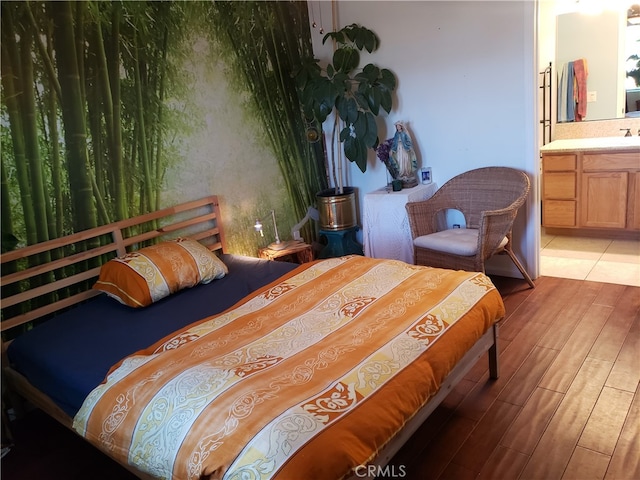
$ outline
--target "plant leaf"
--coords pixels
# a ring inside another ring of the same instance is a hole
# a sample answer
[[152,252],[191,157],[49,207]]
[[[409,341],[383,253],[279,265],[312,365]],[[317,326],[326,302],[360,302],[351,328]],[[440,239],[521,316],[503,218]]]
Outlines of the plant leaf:
[[357,103],[354,98],[348,98],[346,101],[346,117],[344,120],[349,124],[354,123],[357,119],[359,115],[359,111]]
[[347,139],[351,137],[351,128],[347,126],[342,129],[340,133],[340,140],[341,142],[345,142]]
[[[358,149],[356,139],[350,135],[346,135],[343,141],[345,157],[351,161],[355,161],[357,157],[358,153]],[[341,140],[343,136],[343,133],[341,133]]]
[[337,91],[334,85],[327,78],[322,81],[317,83],[314,92],[314,97],[318,103],[324,103],[333,107],[335,103],[335,100],[338,95]]
[[321,103],[317,103],[314,112],[314,116],[320,123],[324,122],[333,109],[333,105],[329,105],[323,102]]
[[337,110],[338,110],[338,114],[343,121],[346,121],[347,112],[348,108],[347,103],[347,99],[343,95],[339,95],[336,99],[336,101],[335,105]]
[[370,85],[374,84],[377,80],[379,76],[379,68],[372,64],[368,64],[357,74],[353,77],[359,82],[362,83],[366,83]]
[[379,88],[370,88],[370,94],[368,98],[369,104],[369,108],[373,114],[377,116],[379,113],[379,109],[381,104],[382,94]]
[[367,29],[367,34],[365,37],[365,47],[368,52],[371,53],[378,48],[379,42],[379,41],[376,35],[373,31]]
[[367,167],[367,149],[363,142],[356,140],[357,149],[357,153],[358,152],[356,157],[353,161],[357,164],[360,170],[364,173]]
[[357,138],[349,136],[344,140],[344,150],[346,158],[351,161],[356,163],[360,169],[363,173],[366,171],[367,163],[367,150],[363,143]]
[[337,43],[342,44],[346,43],[345,40],[345,35],[343,31],[344,29],[341,30],[332,32],[329,32],[323,37],[322,44],[324,44],[328,38],[331,38],[337,42]]
[[338,71],[348,73],[355,69],[358,65],[360,61],[359,52],[355,49],[348,47],[343,47],[335,50],[333,57],[333,62],[334,68]]
[[361,138],[366,135],[367,131],[367,121],[366,116],[364,112],[359,112],[353,124],[355,136],[358,138]]
[[366,95],[367,89],[363,88],[358,90],[358,91],[354,93],[354,97],[360,109],[364,110],[368,110],[369,108],[368,100]]
[[349,40],[350,41],[355,43],[357,37],[359,33],[362,29],[363,27],[360,26],[355,23],[353,23],[347,26],[346,26],[342,29],[341,30],[346,36]]
[[390,91],[385,89],[381,90],[380,91],[380,106],[389,114],[392,107],[392,96]]
[[359,50],[362,50],[365,44],[366,38],[366,33],[364,28],[360,28],[358,29],[353,31],[354,34],[352,39]]
[[391,91],[395,90],[396,86],[396,78],[394,74],[390,70],[386,69],[382,69],[380,73],[381,73],[380,77],[379,82],[383,85],[389,90]]
[[366,127],[366,131],[364,135],[360,137],[365,146],[366,147],[373,148],[378,142],[377,130],[377,126],[374,114],[369,112],[365,112],[363,116],[365,120]]
[[350,90],[350,78],[346,73],[342,72],[336,72],[336,73],[332,80],[332,83],[337,95],[341,95]]
[[326,68],[327,74],[328,77],[331,78],[334,76],[335,72],[333,65],[329,64],[328,64]]

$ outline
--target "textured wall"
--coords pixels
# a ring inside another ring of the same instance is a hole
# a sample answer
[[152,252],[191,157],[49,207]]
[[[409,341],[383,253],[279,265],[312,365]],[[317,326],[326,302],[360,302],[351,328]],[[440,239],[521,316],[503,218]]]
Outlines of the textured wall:
[[197,198],[214,193],[219,195],[226,231],[229,252],[255,255],[257,247],[274,239],[269,237],[259,238],[252,226],[257,216],[263,216],[273,208],[278,213],[280,233],[285,233],[295,220],[290,217],[283,180],[276,160],[264,136],[264,129],[243,106],[247,94],[240,89],[231,87],[225,74],[225,66],[216,60],[215,46],[202,39],[194,39],[192,53],[181,65],[189,93],[183,100],[185,110],[189,112],[193,128],[192,132],[180,141],[182,162],[168,170],[166,176],[167,190],[162,196],[168,204],[177,203],[187,198]]

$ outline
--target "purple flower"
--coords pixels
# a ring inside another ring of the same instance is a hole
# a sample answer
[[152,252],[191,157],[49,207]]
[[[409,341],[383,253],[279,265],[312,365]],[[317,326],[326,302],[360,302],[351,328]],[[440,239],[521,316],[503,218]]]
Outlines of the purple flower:
[[390,138],[379,144],[376,150],[377,155],[380,161],[384,163],[389,173],[394,179],[398,177],[399,173],[398,167],[395,161],[390,157],[390,153],[393,142],[393,138]]
[[376,147],[376,152],[378,157],[383,163],[387,164],[389,159],[390,151],[393,140],[393,138],[390,138],[379,144],[377,148]]

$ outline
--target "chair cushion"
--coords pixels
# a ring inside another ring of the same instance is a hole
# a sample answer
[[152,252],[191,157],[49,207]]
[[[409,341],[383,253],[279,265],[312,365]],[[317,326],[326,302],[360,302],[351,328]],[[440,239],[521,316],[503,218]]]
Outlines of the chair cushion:
[[[473,256],[477,253],[478,229],[456,228],[441,231],[431,234],[418,237],[413,240],[416,247],[425,248],[446,253],[463,256]],[[504,247],[508,240],[506,236],[501,242],[499,248]]]

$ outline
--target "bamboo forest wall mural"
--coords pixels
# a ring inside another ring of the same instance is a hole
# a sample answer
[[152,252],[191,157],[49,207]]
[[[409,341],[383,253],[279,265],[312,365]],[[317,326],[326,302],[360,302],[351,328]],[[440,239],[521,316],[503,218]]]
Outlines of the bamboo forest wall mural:
[[306,2],[135,1],[21,2],[2,1],[2,114],[1,133],[2,161],[2,250],[42,241],[214,193],[220,198],[230,252],[254,255],[261,241],[251,227],[255,219],[274,209],[278,212],[278,227],[286,233],[315,201],[314,193],[326,187],[326,179],[313,144],[306,141],[304,124],[291,75],[302,59],[312,52]]

